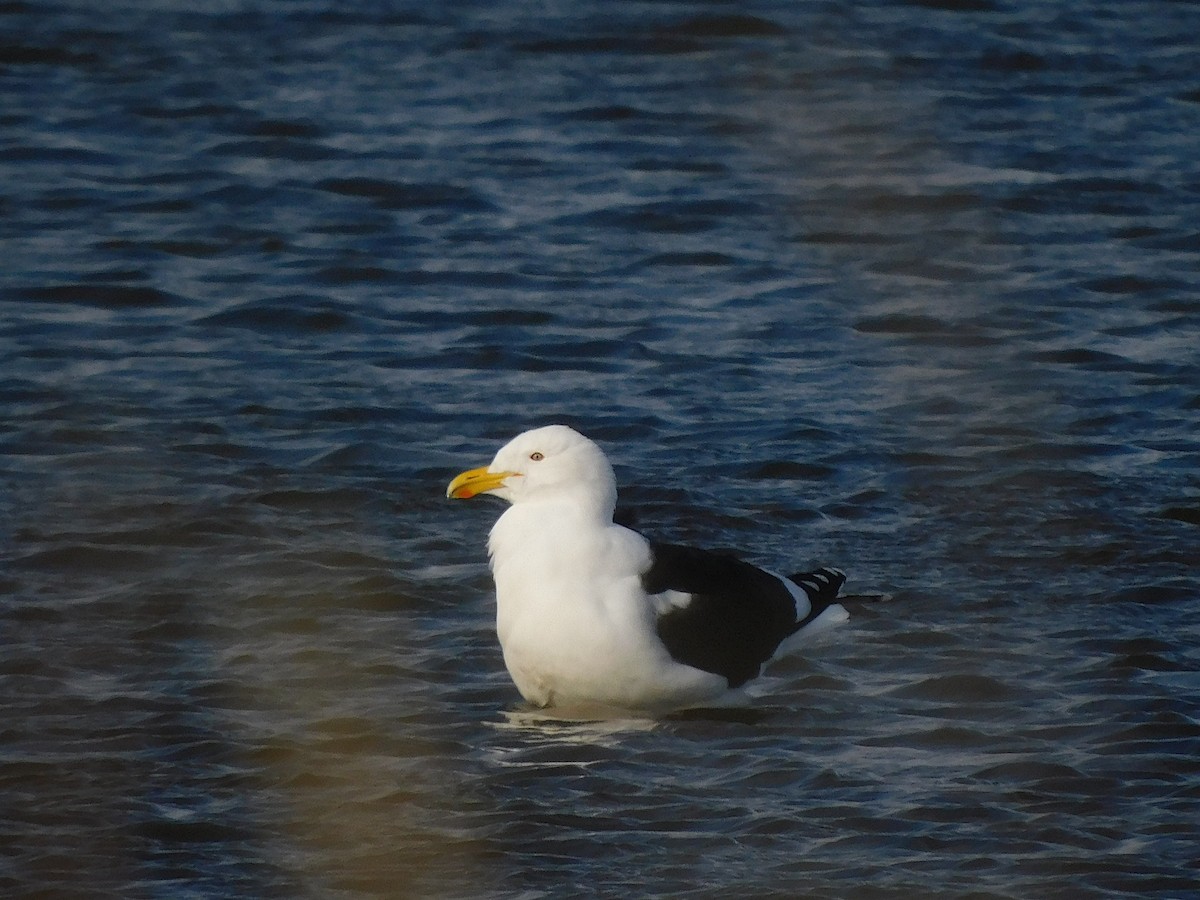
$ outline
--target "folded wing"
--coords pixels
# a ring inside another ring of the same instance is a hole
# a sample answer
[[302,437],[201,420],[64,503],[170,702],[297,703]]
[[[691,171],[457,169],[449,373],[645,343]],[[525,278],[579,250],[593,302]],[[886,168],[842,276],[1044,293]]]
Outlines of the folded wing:
[[641,577],[644,590],[651,596],[674,592],[671,601],[661,604],[656,627],[658,636],[673,659],[684,664],[724,676],[735,689],[757,676],[783,640],[806,624],[833,602],[846,576],[834,569],[822,569],[785,579],[725,553],[651,541],[652,564]]

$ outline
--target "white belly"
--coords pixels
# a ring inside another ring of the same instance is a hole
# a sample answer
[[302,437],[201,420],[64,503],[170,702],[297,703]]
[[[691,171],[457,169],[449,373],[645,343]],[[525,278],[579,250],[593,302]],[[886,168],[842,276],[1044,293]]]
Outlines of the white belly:
[[640,591],[630,597],[631,602],[597,603],[568,598],[554,602],[529,602],[528,596],[515,603],[507,603],[503,590],[498,590],[498,631],[508,672],[524,699],[540,707],[595,707],[655,711],[685,707],[718,697],[728,689],[725,678],[673,662],[653,631],[653,614],[645,608]]
[[649,564],[649,548],[643,537],[616,525],[590,525],[540,506],[530,509],[514,506],[496,522],[489,545],[497,591],[497,630],[508,669],[520,693],[537,706],[596,706],[652,711],[693,706],[723,695],[728,688],[725,678],[674,662],[655,634],[655,612],[643,591],[639,575]]

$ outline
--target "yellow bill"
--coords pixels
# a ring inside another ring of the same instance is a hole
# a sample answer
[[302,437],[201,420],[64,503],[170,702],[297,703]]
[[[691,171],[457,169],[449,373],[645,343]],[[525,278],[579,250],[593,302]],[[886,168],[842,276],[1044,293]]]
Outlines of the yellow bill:
[[490,472],[486,466],[462,472],[449,483],[446,493],[448,498],[457,499],[469,499],[479,494],[495,490],[503,486],[505,480],[515,474],[510,472]]

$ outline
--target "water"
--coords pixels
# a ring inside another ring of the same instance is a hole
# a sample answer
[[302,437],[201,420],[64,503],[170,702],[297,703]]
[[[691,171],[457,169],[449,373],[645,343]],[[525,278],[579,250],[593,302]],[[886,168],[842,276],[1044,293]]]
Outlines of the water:
[[[637,3],[109,2],[0,3],[0,356],[0,704],[0,893],[7,897],[857,897],[1185,897],[1200,891],[1200,583],[1194,562],[1200,516],[1200,78],[1195,65],[1200,6],[1184,2],[982,0],[840,3]],[[767,566],[841,565],[855,590],[896,594],[778,666],[755,716],[589,724],[546,722],[523,709],[498,656],[483,546],[496,506],[445,502],[444,484],[521,428],[568,421],[606,446],[642,528],[662,538],[734,547]]]

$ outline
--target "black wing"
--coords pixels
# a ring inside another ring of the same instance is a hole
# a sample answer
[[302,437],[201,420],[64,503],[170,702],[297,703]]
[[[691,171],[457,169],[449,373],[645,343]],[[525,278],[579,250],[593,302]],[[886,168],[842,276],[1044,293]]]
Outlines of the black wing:
[[781,579],[729,554],[651,541],[652,565],[642,576],[643,587],[650,595],[673,589],[693,596],[687,605],[664,612],[657,621],[657,633],[675,661],[724,676],[734,688],[757,676],[780,643],[799,627],[795,600]]

